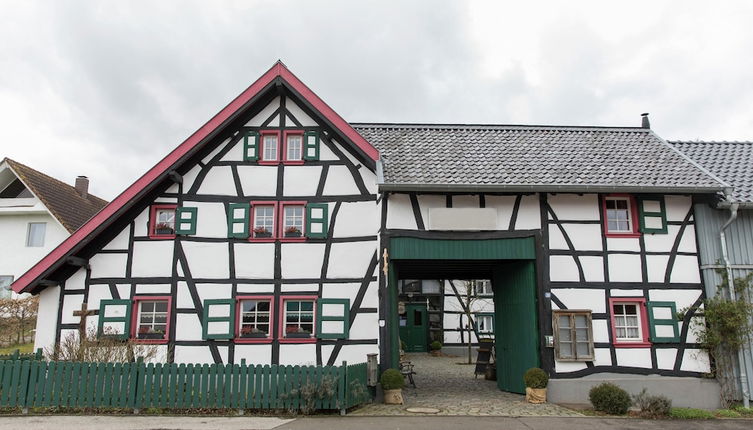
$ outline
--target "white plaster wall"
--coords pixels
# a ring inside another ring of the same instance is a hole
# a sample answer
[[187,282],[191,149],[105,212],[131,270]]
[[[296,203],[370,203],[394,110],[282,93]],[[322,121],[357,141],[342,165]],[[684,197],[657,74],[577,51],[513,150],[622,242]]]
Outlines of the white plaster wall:
[[229,252],[227,243],[216,243],[194,242],[182,241],[182,247],[193,278],[212,279],[227,279],[229,276]]
[[196,223],[196,237],[217,238],[227,238],[228,233],[227,220],[227,214],[223,203],[212,203],[184,201],[183,207],[193,207],[197,208]]
[[174,357],[175,363],[214,363],[214,361],[210,350],[208,346],[188,346],[176,345],[174,351]]
[[154,203],[173,204],[177,203],[177,198],[173,197],[158,197],[152,202]]
[[[573,194],[547,194],[547,201],[550,206],[560,221],[573,220],[600,220],[600,208],[598,202],[598,194],[587,194],[583,195]],[[550,220],[552,215],[549,215]]]
[[603,257],[591,256],[580,256],[579,259],[583,268],[585,280],[587,282],[604,282],[604,272]]
[[323,195],[327,196],[342,195],[355,195],[360,194],[352,175],[346,166],[332,165],[329,169],[324,188]]
[[81,290],[85,289],[86,270],[84,268],[80,268],[65,281],[64,290]]
[[377,244],[374,242],[357,242],[353,243],[332,243],[330,251],[330,256],[327,274],[329,278],[360,278],[364,276],[369,264],[375,253]]
[[310,344],[280,344],[279,363],[281,365],[316,365],[316,345],[312,343]]
[[73,312],[81,309],[81,306],[83,302],[84,294],[76,294],[74,295],[63,295],[63,302],[62,315],[61,322],[64,324],[79,323],[81,317],[73,316]]
[[[407,194],[391,194],[388,198],[388,209],[386,225],[388,229],[407,229],[416,230],[417,228],[409,197]],[[424,220],[428,219],[427,216]]]
[[179,281],[177,284],[176,302],[175,304],[176,308],[194,308],[194,304],[187,285],[186,281]]
[[39,295],[39,304],[34,343],[34,349],[42,348],[44,349],[53,346],[55,342],[57,317],[59,306],[59,302],[61,290],[59,286],[44,288]]
[[646,263],[648,282],[663,282],[666,271],[667,265],[669,259],[669,255],[646,255]]
[[243,152],[244,148],[244,139],[242,136],[236,143],[232,144],[232,147],[221,157],[220,161],[244,161],[244,156]]
[[592,320],[592,324],[593,338],[594,342],[610,343],[609,335],[609,331],[608,324],[607,320],[600,319],[596,320]]
[[281,255],[282,277],[287,279],[304,278],[319,278],[321,274],[324,254],[326,245],[319,243],[283,243],[281,246]]
[[487,195],[485,198],[485,206],[488,208],[494,208],[497,212],[497,228],[500,230],[508,230],[514,207],[516,196],[491,196]]
[[664,196],[667,221],[683,221],[689,210],[692,204],[692,198],[689,196],[680,196],[666,195]]
[[576,289],[552,289],[552,293],[569,309],[580,309],[591,310],[595,313],[602,313],[606,312],[605,297],[605,291],[601,289]]
[[700,285],[698,290],[656,289],[649,290],[649,301],[662,301],[675,302],[678,311],[681,309],[691,306],[698,298],[701,294]]
[[232,286],[229,284],[211,284],[199,283],[195,285],[200,300],[203,304],[206,300],[215,299],[225,299],[233,297],[231,292]]
[[148,236],[149,214],[149,207],[146,207],[134,220],[134,236]]
[[271,364],[271,344],[237,344],[235,347],[235,363],[241,363],[241,360],[245,359],[247,364],[263,365],[267,365]]
[[643,290],[635,289],[636,290],[630,289],[611,289],[609,294],[613,297],[643,297]]
[[[446,208],[446,199],[444,195],[418,195],[417,199],[423,220],[425,224],[429,218],[429,213],[432,208]],[[399,195],[390,195],[388,210],[392,211],[393,198]],[[414,219],[411,206],[410,205],[410,199],[407,200],[409,210],[411,209],[409,215],[412,221]],[[402,202],[406,199],[397,199]],[[415,222],[413,222],[414,229],[415,227]],[[408,216],[407,214],[403,214],[403,216]],[[389,219],[389,214],[388,215],[388,221]]]
[[459,332],[449,332],[445,331],[444,334],[444,344],[456,344],[461,343],[461,337]]
[[569,247],[562,232],[558,227],[554,225],[550,225],[549,232],[549,249],[556,250],[569,250]]
[[573,372],[585,369],[588,366],[583,362],[578,362],[556,361],[555,359],[555,371],[558,373],[564,373]]
[[524,195],[521,200],[515,227],[516,230],[539,229],[541,228],[541,220],[539,198],[538,194],[532,195]]
[[670,283],[700,283],[700,271],[698,263],[698,258],[694,256],[677,255],[675,260],[670,278]]
[[171,285],[167,284],[136,284],[135,287],[135,294],[171,294]]
[[674,369],[677,353],[677,348],[661,348],[656,350],[657,366],[659,369],[670,370]]
[[227,138],[217,146],[214,148],[212,150],[208,155],[204,157],[202,161],[204,164],[208,164],[226,145],[230,142],[230,138]]
[[192,340],[202,340],[202,327],[198,315],[194,314],[177,314],[176,317],[175,336],[177,341]]
[[[379,213],[374,202],[354,202],[352,203],[342,203],[340,207],[335,225],[333,237],[352,237],[372,235],[377,234],[379,227]],[[334,207],[330,204],[329,214],[331,218]]]
[[[562,225],[576,250],[591,250],[602,251],[602,239],[601,224],[562,224]],[[557,229],[556,226],[550,226],[550,231]]]
[[577,265],[573,256],[550,256],[550,280],[554,282],[578,281],[580,280]]
[[[379,353],[379,346],[376,344],[372,345],[346,345],[342,347],[337,357],[335,364],[340,365],[343,361],[347,361],[348,364],[354,364],[366,362],[368,354]],[[331,354],[331,349],[325,354],[324,348],[322,352],[323,357],[329,357]]]
[[315,196],[322,171],[322,166],[304,166],[285,166],[284,173],[283,190],[284,196]]
[[104,250],[127,250],[129,245],[130,226],[126,226],[116,237],[103,247]]
[[183,175],[183,189],[186,190],[192,189],[191,188],[201,170],[201,166],[197,165],[190,169],[187,173]]
[[475,195],[454,195],[452,199],[452,208],[480,208],[479,196]]
[[97,254],[90,259],[91,275],[92,278],[120,278],[125,276],[128,255],[124,253],[120,254]]
[[340,160],[340,158],[320,139],[320,150],[319,159],[322,161],[331,161]]
[[620,238],[608,237],[607,240],[607,249],[610,251],[629,251],[640,252],[640,244],[638,238]]
[[497,217],[496,210],[492,208],[454,208],[433,208],[429,210],[429,219],[424,221],[429,230],[481,231],[496,230]]
[[171,240],[154,240],[152,241],[140,241],[134,242],[134,247],[132,267],[132,277],[172,277],[172,266],[174,242]]
[[210,195],[237,196],[235,185],[230,166],[215,166],[208,169],[207,173],[204,178],[200,187],[199,186],[198,194]]
[[281,286],[281,293],[289,293],[302,292],[313,293],[318,294],[319,284],[284,284],[284,282]]
[[651,368],[652,363],[651,356],[651,352],[650,348],[615,348],[617,360],[617,365],[622,366],[645,368]]
[[608,256],[609,281],[614,282],[642,282],[642,273],[640,255],[628,254],[612,254]]
[[[669,252],[671,251],[680,228],[680,226],[674,225],[667,225],[667,234],[643,234],[646,251],[651,252]],[[692,230],[691,226],[690,230]]]
[[594,365],[599,366],[609,366],[613,365],[611,357],[611,353],[609,348],[594,348]]
[[[265,196],[273,197],[276,195],[278,166],[244,166],[242,165],[237,167],[239,178],[245,195],[252,196]],[[235,190],[234,185],[230,190]]]
[[294,116],[302,126],[306,127],[319,125],[309,116],[291,99],[287,97],[286,102],[286,108],[290,114]]
[[[239,283],[237,287],[237,292],[240,294],[251,294],[274,293],[274,284],[245,284]],[[285,287],[285,285],[282,286]]]
[[[11,276],[16,280],[66,238],[68,237],[68,233],[50,214],[38,214],[12,215],[3,212],[0,216],[0,275]],[[46,223],[46,228],[43,247],[27,247],[26,243],[28,231],[28,225],[32,222],[41,222]]]
[[678,248],[678,252],[697,252],[696,243],[696,239],[695,230],[693,226],[687,226],[681,238]]
[[[91,285],[89,291],[87,305],[89,309],[99,309],[101,300],[106,300],[113,299],[108,285]],[[92,320],[98,317],[90,317],[86,320]],[[124,297],[128,299],[128,296]]]
[[236,277],[242,279],[270,279],[274,278],[274,244],[268,243],[237,243],[234,245]]
[[359,313],[355,318],[353,323],[350,328],[349,337],[351,339],[377,339],[379,336],[378,313]]
[[[272,115],[280,106],[280,96],[276,97],[256,115],[247,122],[246,126],[254,127],[258,127],[262,125],[264,121]],[[270,125],[273,126],[279,126],[279,122],[277,125]],[[287,106],[287,100],[286,103]]]
[[688,371],[706,373],[710,372],[710,366],[708,354],[705,351],[697,349],[686,349],[683,355],[683,359],[681,367],[681,371]]

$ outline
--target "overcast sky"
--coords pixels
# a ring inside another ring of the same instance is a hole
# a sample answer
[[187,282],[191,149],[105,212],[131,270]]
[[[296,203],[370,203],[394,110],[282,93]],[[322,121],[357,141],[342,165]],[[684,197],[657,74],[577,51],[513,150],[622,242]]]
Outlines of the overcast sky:
[[638,126],[641,112],[651,112],[652,128],[664,139],[753,140],[753,1],[554,1],[550,2],[336,1],[62,1],[0,1],[0,153],[67,182],[82,174],[91,177],[93,193],[111,200],[230,101],[279,59],[346,120],[353,122],[424,122]]

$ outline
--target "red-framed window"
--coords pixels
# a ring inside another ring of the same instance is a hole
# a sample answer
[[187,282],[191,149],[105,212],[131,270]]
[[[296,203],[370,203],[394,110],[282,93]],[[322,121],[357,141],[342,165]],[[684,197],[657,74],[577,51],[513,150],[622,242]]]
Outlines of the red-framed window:
[[306,219],[306,201],[292,201],[290,202],[280,202],[279,206],[278,231],[278,235],[281,240],[288,241],[304,241],[306,238],[305,233]]
[[272,342],[273,338],[274,310],[274,296],[238,296],[236,299],[236,326],[235,339],[236,343],[267,343]]
[[131,335],[135,341],[142,343],[158,344],[167,343],[169,338],[170,322],[172,303],[172,298],[169,296],[137,296],[133,298],[133,309],[131,313]]
[[150,207],[149,230],[149,237],[152,239],[174,239],[176,236],[175,232],[176,226],[176,213],[177,205],[173,204],[155,204]]
[[609,301],[613,341],[615,347],[643,347],[650,346],[649,328],[645,298],[621,297],[619,298],[610,298]]
[[280,301],[279,310],[279,342],[284,343],[311,343],[316,342],[316,304],[317,296],[283,296]]
[[251,229],[250,240],[261,242],[271,242],[276,240],[278,236],[277,228],[278,224],[277,209],[278,211],[278,202],[274,201],[251,201],[251,218],[250,216]]
[[259,145],[258,152],[259,156],[258,160],[259,164],[278,164],[280,159],[280,152],[282,144],[279,130],[262,130],[260,133]]
[[297,165],[304,164],[304,152],[305,154],[304,134],[304,130],[286,130],[283,134],[284,145],[283,150],[283,164]]
[[639,237],[637,207],[635,198],[631,195],[625,194],[611,194],[603,197],[602,202],[602,207],[604,222],[604,230],[607,237]]

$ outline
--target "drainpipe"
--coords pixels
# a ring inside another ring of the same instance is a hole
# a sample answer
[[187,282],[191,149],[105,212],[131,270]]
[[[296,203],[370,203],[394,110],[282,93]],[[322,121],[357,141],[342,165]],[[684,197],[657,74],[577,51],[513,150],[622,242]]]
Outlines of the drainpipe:
[[[720,238],[722,250],[722,254],[726,270],[728,288],[730,296],[730,300],[735,301],[736,297],[734,286],[734,280],[730,261],[729,260],[725,230],[737,217],[739,203],[731,203],[728,208],[730,212],[730,217],[720,229]],[[748,390],[748,386],[744,353],[742,348],[737,350],[740,373],[740,382],[743,399],[743,404],[746,409],[750,406],[750,395]],[[740,300],[746,300],[742,296]]]

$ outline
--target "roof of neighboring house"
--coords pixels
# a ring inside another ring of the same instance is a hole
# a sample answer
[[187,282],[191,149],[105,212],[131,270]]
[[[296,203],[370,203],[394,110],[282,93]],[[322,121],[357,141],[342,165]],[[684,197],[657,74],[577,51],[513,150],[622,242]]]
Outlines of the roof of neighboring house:
[[23,164],[8,158],[3,159],[21,181],[42,203],[59,222],[71,233],[77,229],[104,207],[108,202],[91,194],[85,198],[81,196],[75,187],[49,176]]
[[670,141],[671,144],[696,162],[716,175],[733,187],[732,198],[737,203],[753,203],[753,142],[703,141]]
[[646,128],[631,128],[534,126],[503,125],[377,124],[360,123],[353,127],[380,151],[383,174],[381,188],[386,190],[429,189],[492,189],[516,191],[522,190],[625,191],[712,192],[721,190],[726,186]]

